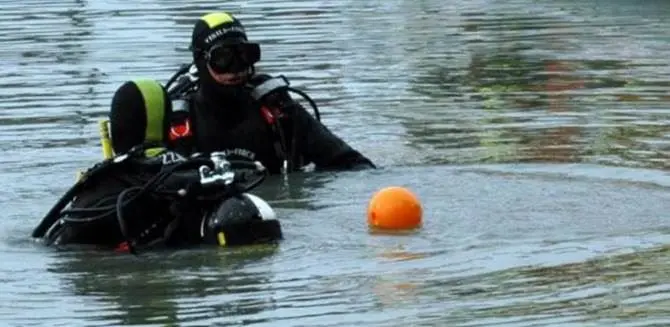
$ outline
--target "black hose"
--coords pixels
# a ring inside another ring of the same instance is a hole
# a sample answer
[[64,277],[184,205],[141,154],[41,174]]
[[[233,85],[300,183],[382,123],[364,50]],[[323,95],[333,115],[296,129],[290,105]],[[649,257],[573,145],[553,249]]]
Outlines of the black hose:
[[[294,119],[292,123],[292,130],[290,150],[289,158],[290,158],[288,162],[290,167],[289,173],[293,171],[293,167],[297,166],[296,165],[293,161],[298,159],[297,157],[296,159],[297,147],[297,141],[299,138],[298,134],[299,132],[299,127],[295,119]],[[292,115],[295,116],[296,108],[296,106],[292,106],[292,111],[293,109]]]
[[189,72],[193,64],[185,64],[169,79],[165,86],[169,99],[173,100],[176,99],[183,99],[185,94],[189,93],[193,90],[198,86],[197,82],[192,80]]
[[[139,191],[138,194],[146,191],[146,186],[142,187],[135,187],[126,189],[118,196],[116,204],[116,215],[120,230],[128,246],[128,251],[132,254],[137,255],[137,248],[135,245],[135,240],[129,234],[126,221],[124,217],[123,212],[129,203],[122,201],[124,197],[131,192],[135,191]],[[267,175],[267,171],[263,169],[263,174],[251,183],[242,188],[226,189],[224,190],[223,194],[213,194],[217,197],[212,197],[216,199],[222,196],[231,196],[231,193],[244,193],[256,187],[262,183]],[[239,168],[257,170],[257,166],[255,163],[241,160],[231,160],[230,163],[231,167],[238,166]],[[233,186],[239,185],[235,182],[240,182],[245,180],[239,179],[237,173],[232,184]],[[130,199],[134,200],[138,198],[137,194]]]
[[38,238],[43,236],[47,231],[60,217],[59,212],[67,206],[77,193],[81,190],[83,183],[77,183],[67,191],[48,212],[42,220],[36,227],[33,231],[31,235],[34,238]]
[[176,73],[172,75],[165,85],[165,89],[169,91],[170,86],[182,75],[183,75],[188,72],[191,66],[191,64],[183,64]]
[[[111,205],[88,208],[72,208],[67,210],[63,210],[67,205],[75,196],[85,183],[81,182],[76,184],[67,192],[49,212],[38,226],[33,233],[33,237],[43,237],[47,230],[60,219],[73,223],[91,223],[114,214],[117,209],[117,205]],[[211,160],[203,158],[195,158],[182,163],[172,166],[157,174],[141,187],[137,186],[134,188],[141,188],[131,198],[126,200],[122,198],[124,206],[135,200],[169,177],[171,173],[180,168],[205,165],[212,167]],[[83,218],[75,217],[62,217],[69,214],[96,214],[92,217],[87,217]],[[99,174],[99,171],[94,172]]]
[[[135,250],[134,243],[129,234],[126,222],[123,213],[125,209],[129,203],[124,203],[123,200],[127,194],[134,191],[138,191],[142,192],[143,187],[132,187],[124,190],[120,193],[117,199],[116,204],[116,216],[120,231],[122,236],[125,240],[128,247],[129,252],[133,254],[137,254]],[[137,199],[139,197],[133,197],[133,199]]]
[[[297,141],[300,137],[298,135],[299,131],[299,127],[294,120],[293,122],[293,126],[290,150],[290,155],[289,164],[292,170],[295,165],[294,160],[297,160],[296,156],[297,148]],[[300,90],[296,89],[292,87],[287,87],[287,90],[295,93],[299,95],[309,103],[313,110],[315,117],[318,122],[321,122],[321,118],[319,109],[314,100],[308,95],[304,92]],[[295,107],[294,109],[295,113]]]
[[[181,168],[197,168],[203,165],[212,166],[211,160],[203,158],[195,158],[185,162],[179,163],[164,170],[158,173],[142,186],[140,191],[129,200],[129,202],[149,191],[153,187],[161,183],[166,179],[169,178],[172,173]],[[116,205],[107,205],[109,206],[82,208],[74,208],[63,211],[60,215],[84,213],[99,213],[103,216],[110,214],[110,212],[116,210]]]
[[[95,203],[92,207],[88,208],[76,208],[65,210],[60,212],[60,218],[63,222],[80,223],[91,223],[101,219],[113,213],[114,205],[98,206],[101,203],[107,203],[111,202],[115,203],[118,195],[111,195],[101,199]],[[82,213],[94,213],[98,215],[90,217],[70,217],[66,215],[71,214],[79,214]]]
[[309,103],[313,110],[315,115],[316,120],[320,122],[321,120],[320,112],[317,105],[316,105],[315,101],[304,92],[300,90],[296,89],[292,87],[286,87],[286,90],[289,91],[293,92],[299,95]]
[[57,202],[47,213],[31,234],[33,238],[42,238],[49,228],[61,217],[60,212],[68,205],[87,183],[86,182],[96,175],[106,171],[111,167],[116,165],[110,161],[106,161],[99,165],[95,166],[85,173],[85,175],[74,184]]
[[[124,217],[124,209],[133,202],[149,192],[153,194],[172,195],[177,196],[177,192],[163,191],[157,189],[160,184],[179,168],[191,168],[199,167],[203,165],[213,168],[213,164],[211,160],[207,158],[193,158],[188,161],[174,165],[158,173],[142,186],[135,186],[124,189],[117,197],[114,205],[108,205],[89,208],[76,208],[63,211],[55,216],[64,222],[81,224],[84,223],[91,223],[108,217],[115,214],[122,235],[128,245],[130,252],[136,254],[136,248],[132,236],[129,234],[126,221]],[[267,171],[265,169],[262,175],[251,183],[238,187],[239,183],[246,180],[241,178],[242,174],[236,174],[231,188],[227,187],[221,192],[215,192],[205,198],[219,199],[223,196],[229,196],[249,191],[262,183],[267,175]],[[232,168],[250,169],[258,171],[257,165],[252,162],[241,160],[228,161]],[[92,217],[62,217],[68,214],[85,214],[83,213],[96,214]],[[107,202],[114,197],[107,197],[97,202],[98,203]]]

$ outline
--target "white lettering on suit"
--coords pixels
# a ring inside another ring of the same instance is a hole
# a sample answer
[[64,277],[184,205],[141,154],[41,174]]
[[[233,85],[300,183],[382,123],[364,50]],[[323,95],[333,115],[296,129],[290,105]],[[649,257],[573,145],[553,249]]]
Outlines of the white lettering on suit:
[[162,160],[162,164],[164,165],[168,165],[176,163],[185,161],[186,159],[182,156],[177,153],[173,152],[167,152],[163,154],[161,154]]
[[228,156],[233,155],[242,157],[251,161],[255,160],[256,154],[250,150],[238,148],[233,148],[235,149],[227,149],[220,152],[222,152],[224,156]]
[[217,30],[208,35],[205,39],[205,43],[208,44],[227,33],[236,32],[245,34],[245,30],[243,28],[236,26],[232,26],[232,27],[220,29]]

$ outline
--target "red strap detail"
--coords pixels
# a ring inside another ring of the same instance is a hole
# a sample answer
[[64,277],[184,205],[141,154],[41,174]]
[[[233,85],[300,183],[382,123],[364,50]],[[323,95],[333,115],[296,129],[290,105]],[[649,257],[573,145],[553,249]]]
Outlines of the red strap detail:
[[121,252],[126,253],[130,251],[129,244],[125,241],[119,244],[118,244],[114,251],[117,252]]
[[183,124],[175,125],[171,126],[169,136],[170,140],[173,141],[180,138],[190,136],[192,135],[190,124],[190,121],[187,119]]
[[274,124],[275,120],[275,116],[272,113],[267,107],[263,106],[262,108],[261,106],[261,112],[264,118],[269,125],[270,125]]

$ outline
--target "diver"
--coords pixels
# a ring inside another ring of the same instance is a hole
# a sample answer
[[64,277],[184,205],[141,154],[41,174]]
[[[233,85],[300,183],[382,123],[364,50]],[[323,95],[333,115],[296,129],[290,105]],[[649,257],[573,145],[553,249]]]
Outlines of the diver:
[[[246,192],[257,186],[267,174],[260,163],[248,161],[230,161],[222,153],[213,153],[209,156],[196,154],[188,158],[166,148],[172,104],[164,87],[155,80],[134,80],[123,83],[114,93],[109,118],[112,156],[90,168],[49,212],[31,234],[49,245],[85,244],[133,252],[139,247],[148,248],[158,246],[173,247],[213,243],[224,246],[272,242],[282,238],[281,228],[272,209],[261,199]],[[235,172],[233,165],[243,169]]]
[[[187,155],[194,152],[206,153],[220,151],[236,157],[259,161],[273,174],[300,170],[311,163],[319,170],[352,170],[376,168],[372,161],[354,149],[320,122],[320,117],[314,101],[303,92],[289,86],[289,81],[283,76],[274,77],[256,73],[254,65],[260,60],[261,52],[259,44],[249,41],[245,29],[239,20],[230,14],[223,12],[215,12],[203,16],[195,23],[192,33],[191,47],[193,64],[184,67],[166,83],[172,99],[181,100],[181,107],[176,107],[170,137],[178,152]],[[290,92],[297,93],[308,101],[316,112],[315,118],[297,101],[292,99]]]

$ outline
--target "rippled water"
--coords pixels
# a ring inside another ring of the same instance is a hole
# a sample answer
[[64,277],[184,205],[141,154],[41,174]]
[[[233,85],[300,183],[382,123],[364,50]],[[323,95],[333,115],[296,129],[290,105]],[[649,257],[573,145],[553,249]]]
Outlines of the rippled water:
[[[192,22],[207,11],[221,9],[216,1],[5,1],[0,1],[0,61],[4,64],[0,81],[0,174],[6,186],[0,190],[3,212],[0,228],[0,326],[238,325],[275,326],[670,326],[670,178],[667,173],[670,145],[670,33],[670,2],[609,0],[425,1],[236,1],[228,5],[247,25],[250,37],[263,43],[263,71],[285,75],[319,101],[326,124],[385,168],[380,171],[294,176],[288,189],[272,179],[261,192],[282,214],[287,239],[279,247],[146,253],[137,257],[81,252],[57,252],[34,245],[27,237],[33,226],[74,180],[74,171],[101,158],[95,122],[106,114],[112,91],[125,80],[142,76],[166,80],[179,65],[189,60],[187,49]],[[415,190],[425,205],[425,226],[420,233],[400,236],[370,235],[364,224],[365,205],[372,192],[386,185],[405,185]]]

